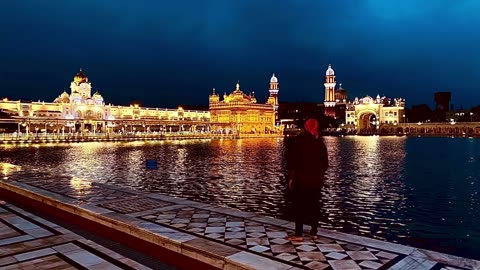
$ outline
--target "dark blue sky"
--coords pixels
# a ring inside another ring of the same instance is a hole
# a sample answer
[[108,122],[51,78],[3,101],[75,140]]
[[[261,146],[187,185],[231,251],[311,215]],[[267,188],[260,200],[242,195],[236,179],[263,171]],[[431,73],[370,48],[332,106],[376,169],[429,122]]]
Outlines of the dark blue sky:
[[340,1],[300,0],[271,1],[267,0],[138,1],[126,0],[107,0],[57,1],[24,0],[20,1],[0,1],[0,96],[50,101],[68,87],[78,69],[83,68],[95,90],[99,90],[109,104],[127,104],[136,99],[146,106],[173,107],[179,104],[207,105],[209,93],[214,86],[220,93],[233,91],[238,79],[244,92],[254,91],[261,102],[268,93],[268,82],[273,71],[277,74],[280,84],[280,101],[303,101],[322,102],[324,98],[323,82],[326,68],[331,62],[336,72],[337,79],[349,93],[350,97],[381,94],[406,98],[408,106],[421,103],[433,105],[433,91],[451,91],[455,105],[467,107],[480,104],[478,82],[480,71],[480,1],[476,0],[344,0]]

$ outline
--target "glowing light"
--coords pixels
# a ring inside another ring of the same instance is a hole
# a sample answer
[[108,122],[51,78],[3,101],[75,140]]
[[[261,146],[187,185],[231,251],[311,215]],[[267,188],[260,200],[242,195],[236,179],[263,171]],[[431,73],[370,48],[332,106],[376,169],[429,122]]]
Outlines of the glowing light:
[[16,165],[8,163],[0,163],[0,171],[1,169],[3,176],[4,174],[4,179],[7,179],[9,175],[10,175],[14,172],[21,171],[21,166]]
[[77,191],[82,191],[86,189],[90,189],[92,184],[91,182],[74,176],[70,181],[70,186]]

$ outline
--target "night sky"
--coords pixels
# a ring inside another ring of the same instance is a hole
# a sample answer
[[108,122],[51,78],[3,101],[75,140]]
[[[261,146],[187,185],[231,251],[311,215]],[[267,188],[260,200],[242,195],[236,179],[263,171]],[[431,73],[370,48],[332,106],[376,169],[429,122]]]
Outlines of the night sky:
[[82,68],[92,83],[94,91],[99,90],[107,103],[125,105],[135,101],[149,107],[175,107],[180,104],[195,105],[207,105],[209,92],[215,87],[219,93],[232,92],[238,79],[244,92],[255,91],[256,97],[263,102],[268,92],[268,85],[271,74],[275,71],[280,83],[279,101],[323,102],[324,96],[323,82],[327,65],[331,63],[336,72],[337,80],[349,93],[349,97],[383,94],[387,96],[407,98],[407,106],[423,103],[433,105],[433,91],[452,91],[454,107],[479,105],[480,45],[480,0],[351,0],[333,1],[311,0],[218,0],[184,1],[84,0],[78,1],[6,0],[0,2],[0,97],[53,101],[65,88],[70,94],[69,85],[78,69]]

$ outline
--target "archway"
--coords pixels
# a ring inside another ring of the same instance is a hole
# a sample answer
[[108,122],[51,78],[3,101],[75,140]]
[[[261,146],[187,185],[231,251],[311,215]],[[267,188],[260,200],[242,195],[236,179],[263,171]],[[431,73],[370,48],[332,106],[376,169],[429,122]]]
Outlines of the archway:
[[359,113],[357,126],[358,128],[358,132],[364,134],[370,134],[375,133],[379,125],[379,121],[377,116],[374,112],[370,111],[368,111],[360,114]]

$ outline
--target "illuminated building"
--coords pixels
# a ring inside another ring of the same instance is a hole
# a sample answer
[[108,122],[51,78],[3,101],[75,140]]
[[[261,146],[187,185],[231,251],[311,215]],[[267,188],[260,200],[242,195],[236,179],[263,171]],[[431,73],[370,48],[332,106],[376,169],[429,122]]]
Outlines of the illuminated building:
[[243,92],[240,88],[240,84],[236,83],[236,89],[228,95],[225,93],[222,101],[214,89],[209,98],[210,125],[212,131],[216,132],[240,134],[243,133],[271,133],[280,131],[275,127],[276,113],[278,109],[278,97],[279,87],[277,78],[273,74],[270,81],[270,95],[265,104],[258,104],[253,91],[248,95]]
[[[88,78],[80,68],[70,85],[70,95],[65,91],[58,96],[53,102],[33,102],[11,101],[7,99],[0,101],[0,111],[14,119],[31,124],[50,123],[44,127],[55,132],[73,130],[77,132],[108,132],[122,130],[135,131],[135,126],[140,125],[136,131],[146,131],[151,128],[156,129],[166,128],[171,123],[174,128],[185,130],[182,124],[188,125],[192,130],[198,124],[203,125],[205,130],[211,115],[208,111],[194,111],[184,110],[180,107],[176,109],[145,108],[138,105],[120,106],[105,104],[103,97],[98,91],[92,95],[92,85]],[[25,130],[28,134],[28,125]]]
[[344,127],[359,132],[372,132],[380,128],[380,126],[396,125],[405,121],[405,100],[400,98],[392,101],[389,98],[377,96],[374,100],[370,95],[360,99],[356,97],[353,102],[348,101],[347,91],[340,85],[339,89],[335,89],[336,83],[336,79],[335,72],[330,64],[326,72],[324,87],[325,87],[325,115],[336,119],[345,117],[345,122]]
[[399,124],[405,122],[405,99],[397,98],[392,101],[389,98],[377,96],[374,100],[370,95],[360,99],[356,97],[354,101],[347,104],[346,115],[346,127],[354,129],[359,133],[366,132],[373,132],[381,127],[390,125],[394,126]]

